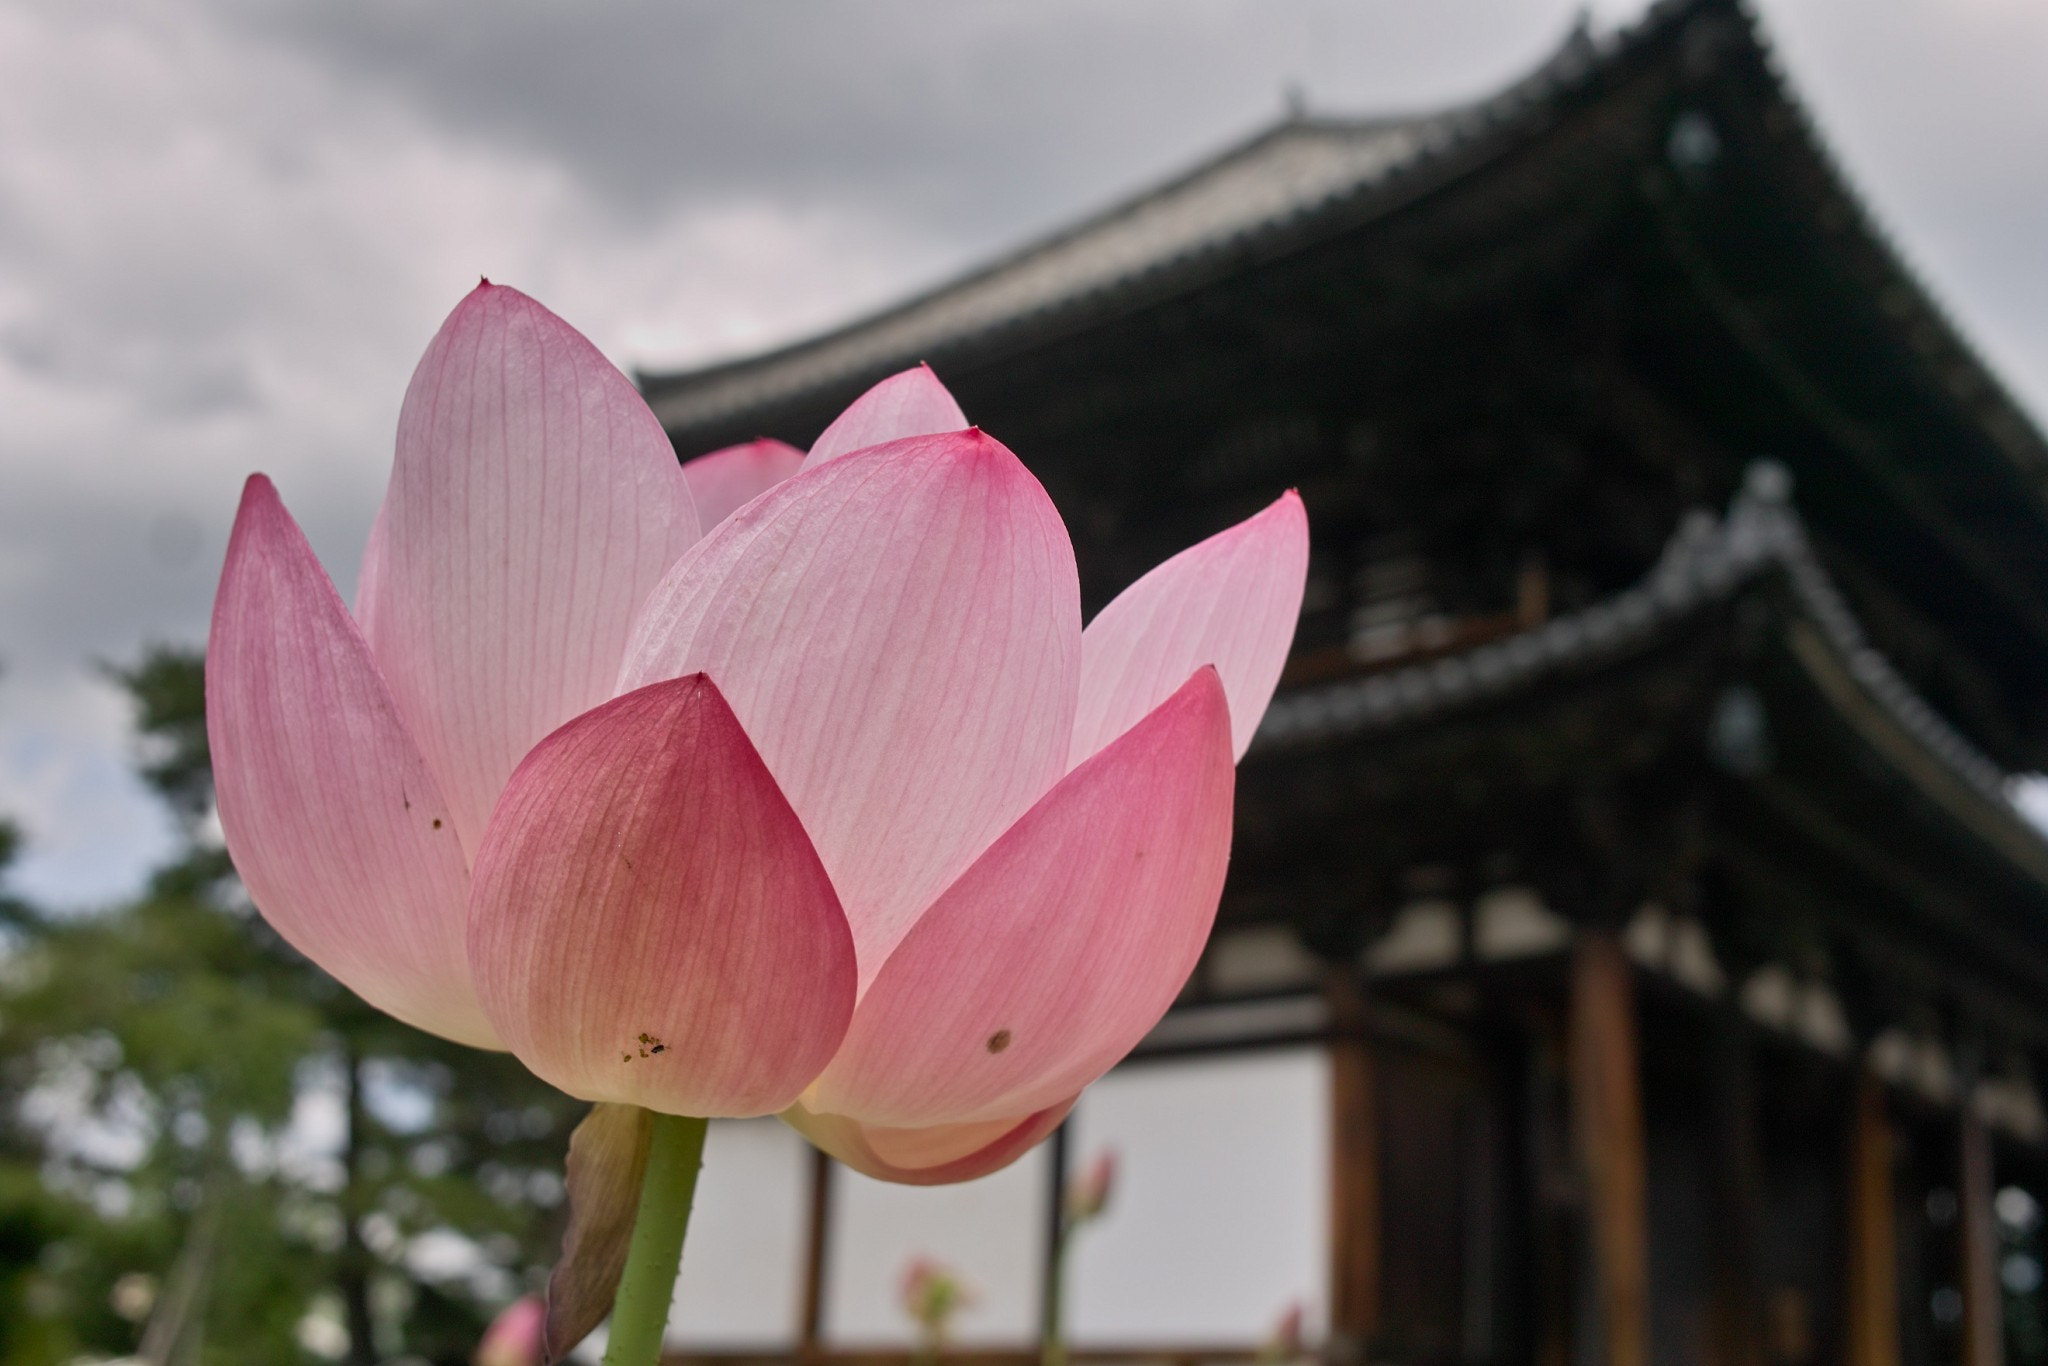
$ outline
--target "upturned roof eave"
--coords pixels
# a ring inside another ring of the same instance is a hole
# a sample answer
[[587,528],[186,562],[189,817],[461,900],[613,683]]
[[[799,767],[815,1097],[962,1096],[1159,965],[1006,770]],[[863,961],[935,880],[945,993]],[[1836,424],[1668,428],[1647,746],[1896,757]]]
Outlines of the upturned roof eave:
[[1286,692],[1275,698],[1246,758],[1253,763],[1443,723],[1547,686],[1600,675],[1684,636],[1739,594],[1771,581],[1783,586],[1792,605],[1786,638],[1790,653],[1821,699],[1884,767],[1973,838],[1985,854],[2033,886],[2048,909],[2048,838],[2021,815],[2008,796],[2009,776],[1923,700],[1871,640],[1812,548],[1780,469],[1759,464],[1724,520],[1700,516],[1681,528],[1652,572],[1639,584],[1596,604],[1500,640],[1419,663]]

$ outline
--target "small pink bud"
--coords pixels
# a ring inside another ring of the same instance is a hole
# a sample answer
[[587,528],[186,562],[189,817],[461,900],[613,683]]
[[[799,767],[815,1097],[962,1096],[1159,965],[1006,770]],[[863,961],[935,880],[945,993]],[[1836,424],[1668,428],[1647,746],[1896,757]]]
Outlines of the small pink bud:
[[1299,1301],[1293,1301],[1283,1310],[1266,1342],[1260,1347],[1258,1361],[1276,1364],[1298,1361],[1307,1355],[1305,1340],[1305,1306]]
[[943,1338],[953,1314],[973,1303],[973,1293],[949,1267],[934,1259],[918,1255],[906,1265],[901,1281],[900,1300],[904,1310],[932,1339]]
[[516,1301],[499,1314],[484,1334],[474,1357],[474,1366],[541,1366],[543,1355],[544,1305],[540,1297],[530,1295]]
[[1115,1149],[1104,1149],[1068,1187],[1066,1205],[1069,1225],[1077,1225],[1098,1217],[1106,1210],[1114,1190],[1118,1159]]

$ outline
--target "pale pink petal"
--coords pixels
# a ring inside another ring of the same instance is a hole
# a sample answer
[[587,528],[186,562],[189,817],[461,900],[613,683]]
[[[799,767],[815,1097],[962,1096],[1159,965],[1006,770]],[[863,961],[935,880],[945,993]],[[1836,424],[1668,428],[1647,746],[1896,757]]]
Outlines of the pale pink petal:
[[1081,694],[1068,762],[1077,764],[1109,743],[1181,685],[1193,670],[1208,664],[1218,669],[1230,707],[1233,753],[1242,758],[1280,678],[1299,615],[1308,564],[1308,526],[1301,499],[1291,491],[1258,514],[1170,558],[1130,586],[1097,615],[1084,632]]
[[683,464],[682,471],[689,484],[701,526],[709,531],[745,503],[796,473],[805,459],[804,453],[783,442],[764,438],[704,454]]
[[612,1308],[624,1270],[651,1148],[653,1119],[649,1111],[634,1105],[598,1104],[579,1124],[570,1139],[565,1171],[568,1217],[561,1253],[548,1282],[545,1306],[545,1359],[559,1362],[605,1320]]
[[364,554],[359,566],[356,590],[356,619],[366,638],[372,634],[369,617],[373,604],[382,601],[385,595],[381,585],[385,540],[383,524],[385,519],[384,506],[380,504],[365,546]]
[[631,383],[573,328],[516,290],[484,285],[465,298],[434,338],[413,377],[400,416],[396,457],[360,597],[365,630],[397,701],[453,807],[456,830],[472,854],[502,784],[530,745],[567,719],[609,697],[633,615],[653,584],[699,532],[688,486],[662,429]]
[[477,858],[470,907],[469,952],[484,1009],[509,1047],[538,1076],[570,1094],[692,1116],[757,1115],[787,1106],[835,1051],[853,1007],[855,971],[851,938],[828,878],[800,824],[715,687],[700,674],[630,693],[575,719],[542,741],[516,771],[492,819]]
[[803,472],[752,502],[686,553],[652,596],[629,649],[620,689],[701,670],[715,679],[809,832],[837,888],[853,929],[865,984],[920,910],[1063,772],[1078,681],[1078,587],[1070,543],[1046,493],[1008,450],[976,430],[891,443]]
[[896,1129],[867,1125],[840,1115],[812,1112],[799,1103],[782,1112],[781,1118],[836,1160],[875,1179],[910,1185],[940,1185],[974,1180],[1008,1166],[1046,1137],[1065,1119],[1078,1097],[1071,1096],[1034,1114],[966,1125],[942,1125],[916,1129]]
[[1234,783],[1227,705],[1214,669],[1205,667],[1142,721],[1062,780],[938,898],[890,957],[864,997],[838,1055],[804,1096],[810,1108],[895,1128],[984,1121],[1033,1112],[1076,1093],[1128,1053],[1159,1020],[1183,986],[1205,943],[1221,893],[1229,850]]
[[353,620],[268,480],[258,474],[245,487],[217,595],[206,662],[206,710],[221,824],[235,865],[257,907],[285,939],[375,1007],[430,1032],[476,1046],[498,1047],[471,988],[464,945],[466,868],[448,810]]
[[927,365],[920,365],[880,381],[852,404],[816,439],[804,464],[807,469],[857,450],[910,437],[960,431],[969,425],[960,407]]

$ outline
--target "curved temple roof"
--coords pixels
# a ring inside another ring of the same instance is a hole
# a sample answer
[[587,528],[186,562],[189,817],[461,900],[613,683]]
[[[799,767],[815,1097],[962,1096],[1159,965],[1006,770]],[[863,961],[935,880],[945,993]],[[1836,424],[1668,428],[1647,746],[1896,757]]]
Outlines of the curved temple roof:
[[[1771,61],[1743,0],[1658,0],[1632,28],[1595,38],[1582,25],[1533,73],[1477,104],[1405,118],[1340,119],[1293,117],[1169,182],[983,268],[845,327],[760,355],[687,372],[638,376],[665,428],[687,430],[826,389],[857,386],[921,361],[940,361],[957,349],[1051,335],[1229,270],[1233,265],[1373,219],[1463,167],[1546,127],[1559,105],[1650,54],[1708,12],[1721,12]],[[2048,446],[1906,267],[1842,178],[1780,75],[1778,95],[1800,124],[1804,143],[1827,167],[1842,211],[1829,225],[1860,257],[1899,332],[2027,476],[2048,516]]]
[[1462,140],[1540,102],[1547,92],[1589,69],[1597,50],[1582,27],[1535,73],[1478,105],[1408,118],[1335,119],[1294,116],[1174,180],[971,274],[845,328],[771,353],[694,372],[640,377],[654,410],[667,427],[687,426],[846,379],[903,368],[957,342],[1060,316],[1092,303],[1108,303],[1132,287],[1236,249],[1254,250],[1266,239],[1424,163]]

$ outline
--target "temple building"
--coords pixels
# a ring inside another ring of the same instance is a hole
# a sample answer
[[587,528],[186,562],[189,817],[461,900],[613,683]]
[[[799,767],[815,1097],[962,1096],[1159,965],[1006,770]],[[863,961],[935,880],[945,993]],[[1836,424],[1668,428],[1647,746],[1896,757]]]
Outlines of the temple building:
[[[2013,775],[2048,771],[2048,443],[1907,270],[1842,178],[1740,0],[1667,0],[1625,32],[1575,36],[1537,72],[1483,103],[1412,118],[1291,118],[1172,181],[966,277],[815,340],[689,374],[643,377],[647,396],[684,457],[764,434],[804,444],[871,382],[921,360],[1045,482],[1075,537],[1087,612],[1163,557],[1299,487],[1315,541],[1296,653],[1241,777],[1233,866],[1213,946],[1175,1012],[1076,1114],[1075,1156],[1152,1085],[1180,1126],[1157,1143],[1217,1164],[1159,1254],[1217,1304],[1292,1256],[1313,1268],[1314,1340],[1330,1362],[1644,1366],[2048,1362],[2041,1203],[2048,1198],[2048,843],[2009,800]],[[844,1247],[848,1175],[823,1168],[785,1215],[799,1229],[785,1357],[852,1352],[828,1321],[834,1278],[877,1273]],[[1091,1331],[1085,1283],[1075,1290],[1079,1350],[1185,1361],[1251,1358],[1257,1334],[1198,1321]],[[1229,1136],[1283,1112],[1305,1116],[1270,1178],[1292,1191],[1231,1203]],[[1176,1111],[1161,1079],[1199,1059],[1210,1099]],[[1057,1160],[1036,1156],[1028,1181],[1058,1185]],[[1246,1260],[1270,1236],[1300,1249]],[[1012,1256],[1028,1277],[1043,1237]]]

